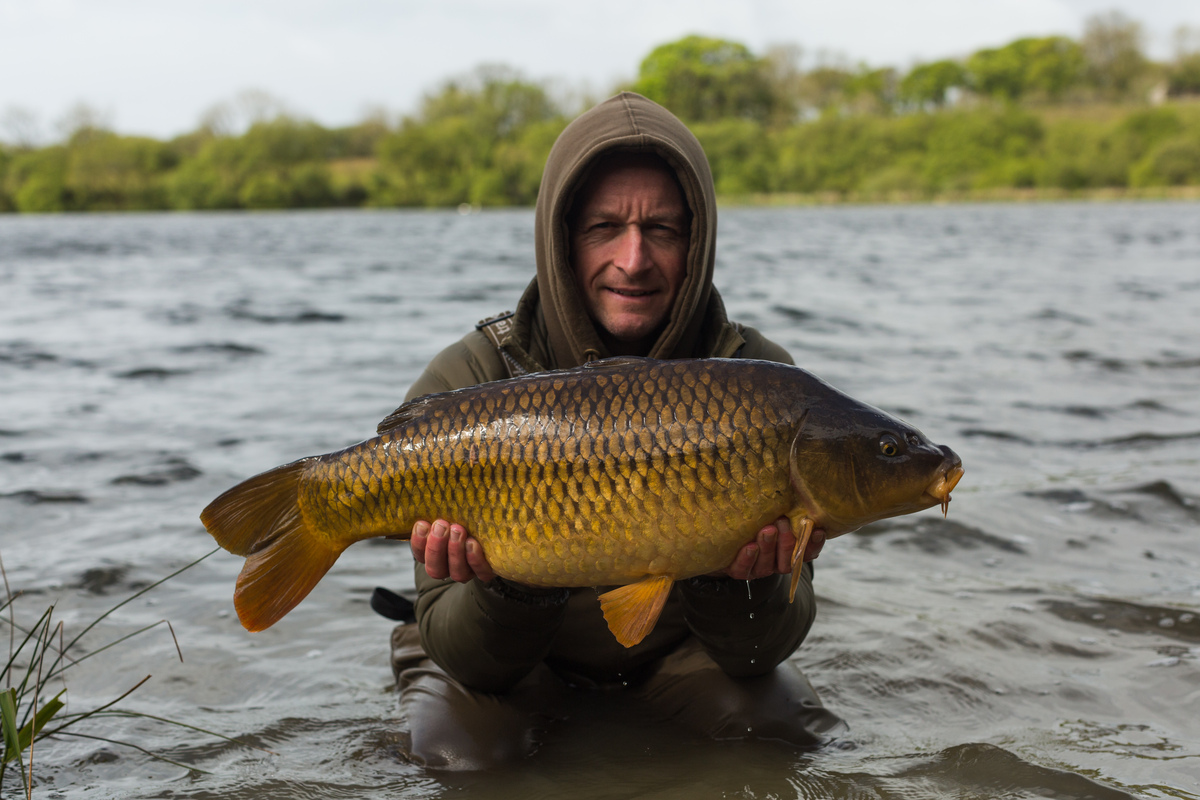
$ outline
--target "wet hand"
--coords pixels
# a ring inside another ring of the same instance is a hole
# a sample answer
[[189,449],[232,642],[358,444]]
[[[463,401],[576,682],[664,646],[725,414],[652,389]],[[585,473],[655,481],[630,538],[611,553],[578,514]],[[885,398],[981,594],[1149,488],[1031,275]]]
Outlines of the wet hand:
[[450,578],[457,582],[466,583],[476,578],[485,583],[490,582],[495,576],[478,541],[467,533],[462,526],[438,519],[431,524],[423,519],[414,525],[410,541],[413,556],[415,560],[425,565],[426,572],[434,579]]
[[[730,566],[716,574],[740,580],[751,580],[775,574],[787,574],[791,572],[791,557],[796,541],[787,518],[782,516],[772,524],[764,527],[757,535],[755,540],[740,549]],[[810,537],[802,561],[812,561],[818,557],[825,541],[826,535],[823,529],[815,529]]]

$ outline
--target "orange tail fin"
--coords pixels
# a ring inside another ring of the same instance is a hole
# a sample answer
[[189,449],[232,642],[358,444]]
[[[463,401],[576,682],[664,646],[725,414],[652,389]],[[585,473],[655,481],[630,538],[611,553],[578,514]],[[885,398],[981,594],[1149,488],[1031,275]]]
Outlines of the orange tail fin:
[[306,466],[307,459],[276,468],[249,479],[222,494],[204,509],[200,519],[219,545],[235,554],[248,557],[238,578],[234,595],[235,608],[244,627],[251,631],[261,631],[271,626],[302,601],[335,562],[344,548],[337,547],[325,537],[316,535],[304,522],[297,501],[299,479]]

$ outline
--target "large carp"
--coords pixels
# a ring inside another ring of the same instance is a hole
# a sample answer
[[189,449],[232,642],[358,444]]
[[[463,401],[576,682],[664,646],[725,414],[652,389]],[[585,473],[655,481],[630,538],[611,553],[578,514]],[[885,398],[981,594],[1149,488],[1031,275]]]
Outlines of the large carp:
[[402,406],[380,424],[377,437],[337,452],[305,458],[250,478],[216,498],[200,517],[222,548],[247,557],[233,596],[240,621],[251,632],[270,627],[303,599],[349,545],[374,536],[407,536],[417,520],[441,518],[460,523],[476,537],[497,576],[539,587],[613,586],[599,598],[609,627],[624,646],[633,646],[653,628],[673,581],[723,569],[762,527],[785,515],[799,538],[792,557],[793,595],[802,555],[814,527],[833,537],[875,520],[946,504],[963,471],[957,454],[889,415],[849,397],[802,369],[765,361],[713,359],[673,361],[621,358],[419,398]]

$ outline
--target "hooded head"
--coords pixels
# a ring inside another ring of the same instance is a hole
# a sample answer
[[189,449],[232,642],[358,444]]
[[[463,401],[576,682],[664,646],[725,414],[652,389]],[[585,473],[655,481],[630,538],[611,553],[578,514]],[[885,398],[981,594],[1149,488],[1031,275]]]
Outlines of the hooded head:
[[712,278],[715,255],[716,207],[711,171],[701,146],[686,126],[664,108],[637,94],[625,92],[607,100],[574,120],[560,135],[549,156],[539,191],[535,226],[538,290],[554,360],[558,366],[574,365],[611,355],[588,311],[587,304],[577,282],[572,259],[570,222],[582,199],[581,192],[598,164],[626,152],[655,155],[672,171],[690,215],[684,270],[673,302],[646,355],[657,358],[688,357],[694,354],[712,291]]

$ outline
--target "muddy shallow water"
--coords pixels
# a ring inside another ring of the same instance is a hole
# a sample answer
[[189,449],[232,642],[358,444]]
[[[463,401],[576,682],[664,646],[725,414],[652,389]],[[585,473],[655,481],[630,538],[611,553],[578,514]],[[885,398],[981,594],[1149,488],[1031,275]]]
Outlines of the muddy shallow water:
[[[833,385],[907,419],[961,455],[967,470],[946,520],[934,509],[830,541],[817,563],[818,621],[794,659],[851,731],[832,747],[806,754],[769,742],[700,742],[609,694],[579,694],[570,718],[536,756],[503,772],[448,777],[400,761],[386,645],[391,625],[366,605],[373,587],[412,588],[407,546],[375,541],[351,547],[312,595],[276,627],[252,636],[239,627],[230,598],[240,559],[220,552],[119,610],[84,639],[82,653],[160,618],[172,621],[185,661],[161,626],[80,663],[66,674],[71,711],[99,705],[153,674],[122,706],[234,735],[271,753],[139,719],[98,720],[79,730],[131,742],[196,768],[159,763],[136,750],[82,737],[37,744],[34,796],[216,798],[650,798],[1200,797],[1200,208],[1190,204],[1139,204],[736,210],[722,212],[717,281],[733,318],[758,327]],[[52,602],[70,634],[145,585],[211,550],[197,513],[217,493],[261,469],[368,438],[432,355],[483,317],[511,307],[532,273],[532,213],[515,211],[478,214],[363,212],[0,218],[0,550],[20,620],[31,622]]]

